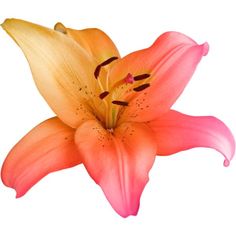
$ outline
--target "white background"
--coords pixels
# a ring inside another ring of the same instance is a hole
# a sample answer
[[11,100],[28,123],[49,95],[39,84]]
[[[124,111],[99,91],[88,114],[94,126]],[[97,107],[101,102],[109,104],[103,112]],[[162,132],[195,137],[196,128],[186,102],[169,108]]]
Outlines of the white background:
[[[197,235],[236,236],[236,160],[232,162],[230,168],[224,168],[222,155],[212,150],[198,148],[168,157],[157,158],[154,166],[150,174],[150,181],[145,189],[141,199],[141,206],[138,216],[124,219],[115,213],[106,200],[98,186],[93,183],[82,166],[77,167],[52,174],[43,179],[23,197],[16,200],[14,191],[0,183],[0,236],[28,236],[55,235],[59,236],[92,235],[128,235],[193,236]],[[177,1],[172,0],[154,1],[145,0],[141,1],[104,1],[79,0],[51,1],[1,0],[0,7],[0,22],[9,17],[17,17],[50,27],[58,21],[62,22],[67,26],[76,28],[97,27],[108,33],[117,45],[122,55],[148,46],[162,33],[169,30],[180,31],[190,36],[200,43],[207,41],[210,45],[210,52],[201,62],[192,80],[174,107],[185,113],[195,115],[213,115],[223,120],[231,129],[236,136],[236,108],[235,104],[236,94],[236,8],[233,0],[215,1],[191,1],[187,0]],[[11,148],[29,129],[53,114],[39,94],[34,85],[28,65],[21,51],[4,31],[0,29],[0,106],[1,110],[0,121],[0,165]]]

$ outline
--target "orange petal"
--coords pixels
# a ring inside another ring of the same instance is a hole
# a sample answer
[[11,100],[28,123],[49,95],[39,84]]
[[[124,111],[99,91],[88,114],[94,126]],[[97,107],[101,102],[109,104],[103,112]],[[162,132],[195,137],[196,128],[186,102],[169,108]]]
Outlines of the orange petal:
[[[110,76],[111,83],[114,83],[118,80],[120,80],[129,74],[136,76],[144,74],[150,74],[149,78],[133,82],[135,87],[136,86],[144,85],[146,89],[136,92],[131,93],[135,94],[129,102],[129,106],[124,111],[120,121],[137,121],[139,122],[151,120],[156,118],[168,111],[181,93],[190,79],[196,67],[202,56],[206,54],[208,50],[208,44],[198,45],[191,39],[181,33],[173,32],[167,32],[159,37],[153,45],[149,48],[132,53],[117,62],[112,69]],[[147,83],[150,86],[145,86]]]
[[66,124],[72,127],[77,127],[82,121],[93,117],[89,111],[86,101],[89,96],[93,97],[98,85],[94,78],[93,74],[96,67],[95,61],[73,40],[62,33],[28,22],[22,20],[12,19],[7,19],[2,25],[3,29],[13,38],[23,51],[30,65],[32,71],[33,77],[40,92],[53,110]]
[[75,130],[65,125],[57,118],[52,118],[43,122],[37,126],[18,142],[8,155],[3,165],[1,172],[2,181],[7,186],[15,189],[17,193],[17,197],[21,197],[23,195],[35,184],[46,175],[52,172],[67,168],[72,167],[81,163],[80,157],[78,154],[77,149],[74,143],[74,136]]
[[148,180],[148,173],[154,162],[156,151],[156,143],[152,136],[153,134],[146,124],[138,123],[124,123],[114,130],[114,133],[104,129],[98,122],[90,120],[83,124],[77,129],[75,141],[79,151],[82,157],[82,161],[88,172],[97,184],[99,184],[111,205],[117,213],[124,217],[131,215],[136,215],[139,207],[140,196]]
[[155,138],[157,145],[157,155],[168,155],[184,150],[196,147],[203,147],[212,148],[220,152],[225,156],[225,160],[224,164],[227,166],[233,157],[235,150],[235,141],[232,134],[225,124],[221,121],[214,117],[206,116],[198,117],[190,116],[171,110],[160,118],[150,122],[148,124],[153,130],[155,133]]
[[96,28],[91,28],[80,30],[76,30],[64,27],[61,23],[57,23],[54,28],[57,30],[64,32],[66,35],[72,38],[82,47],[86,50],[88,54],[94,58],[97,62],[99,64],[103,62],[112,57],[120,57],[119,53],[115,45],[109,37],[102,31]]

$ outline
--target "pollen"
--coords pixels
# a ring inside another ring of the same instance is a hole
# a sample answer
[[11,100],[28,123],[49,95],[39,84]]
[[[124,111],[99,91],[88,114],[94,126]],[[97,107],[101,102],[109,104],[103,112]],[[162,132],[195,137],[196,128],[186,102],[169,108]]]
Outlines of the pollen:
[[136,92],[138,92],[142,91],[150,86],[150,85],[151,84],[148,83],[144,84],[134,88],[133,90]]
[[95,78],[97,79],[99,76],[101,68],[101,65],[98,65],[95,70],[94,73]]
[[112,57],[101,63],[100,66],[105,66],[109,64],[115,60],[119,58],[118,57],[114,57],[116,56]]
[[119,58],[118,57],[114,57],[116,56],[112,57],[106,60],[100,64],[95,68],[94,75],[96,79],[99,77],[100,72],[101,68],[109,64],[115,60]]
[[142,80],[146,79],[150,77],[150,74],[142,74],[140,75],[134,76],[133,80],[134,79],[136,81]]
[[102,92],[99,96],[100,99],[104,99],[108,94],[109,96],[109,92],[107,91],[103,91],[105,92]]
[[124,106],[128,106],[128,102],[124,101],[122,101],[115,100],[111,102],[113,103],[112,104]]

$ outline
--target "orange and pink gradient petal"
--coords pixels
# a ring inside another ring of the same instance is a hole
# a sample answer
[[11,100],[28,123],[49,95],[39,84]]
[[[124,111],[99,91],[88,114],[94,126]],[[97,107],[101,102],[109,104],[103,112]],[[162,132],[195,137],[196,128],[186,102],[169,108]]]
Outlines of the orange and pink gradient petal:
[[71,128],[67,126],[56,117],[44,121],[33,129],[17,143],[9,153],[2,166],[1,175],[3,183],[7,186],[15,189],[18,197],[20,197],[26,193],[32,186],[49,173],[72,167],[81,163],[81,159],[74,142],[74,135],[75,131]]
[[171,110],[158,119],[152,121],[148,124],[153,130],[155,134],[155,138],[157,145],[157,155],[169,155],[185,150],[197,147],[202,147],[211,148],[216,150],[222,154],[225,158],[224,165],[228,166],[230,162],[234,155],[235,149],[235,142],[234,138],[232,134],[228,128],[223,122],[216,118],[211,116],[189,116],[173,110]]
[[128,106],[123,113],[119,121],[119,122],[128,121],[142,122],[151,120],[156,118],[168,111],[180,95],[191,78],[196,68],[202,57],[206,55],[209,47],[207,43],[199,45],[191,39],[183,34],[176,32],[167,32],[160,36],[151,47],[130,54],[118,61],[111,70],[111,82],[116,81],[117,78],[123,78],[129,73],[133,75],[133,76],[145,74],[149,74],[150,77],[141,81],[141,85],[149,84],[148,88],[132,96]]
[[76,132],[75,141],[79,151],[82,157],[82,161],[88,172],[97,184],[99,184],[111,205],[117,213],[124,217],[137,214],[139,207],[140,196],[148,180],[148,173],[154,163],[156,152],[156,143],[153,137],[152,131],[146,124],[138,123],[124,123],[115,129],[113,134],[106,130],[96,121],[87,121],[78,128]]

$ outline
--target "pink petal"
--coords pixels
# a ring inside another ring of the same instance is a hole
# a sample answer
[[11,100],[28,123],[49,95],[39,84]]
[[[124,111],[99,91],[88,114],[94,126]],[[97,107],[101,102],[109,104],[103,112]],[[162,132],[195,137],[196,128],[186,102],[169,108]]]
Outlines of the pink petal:
[[188,37],[180,33],[174,32],[167,32],[160,36],[152,46],[146,49],[135,52],[128,55],[116,63],[112,69],[110,75],[110,79],[111,83],[115,83],[129,74],[136,76],[144,74],[150,74],[150,78],[135,82],[134,86],[139,86],[147,83],[151,85],[147,88],[139,92],[132,92],[129,98],[129,106],[124,111],[119,122],[128,121],[134,121],[141,122],[151,120],[156,118],[167,112],[182,92],[195,70],[197,65],[203,56],[207,54],[208,50],[208,44],[199,45]]
[[125,123],[114,130],[114,133],[104,129],[99,123],[93,120],[90,120],[83,124],[77,129],[75,141],[83,159],[82,161],[88,172],[97,184],[99,184],[111,205],[117,213],[124,217],[131,215],[136,215],[138,211],[140,198],[142,192],[148,180],[148,173],[154,162],[156,151],[156,145],[152,132],[147,125],[139,123]]
[[67,168],[72,167],[81,163],[80,157],[78,154],[77,149],[74,143],[74,129],[71,128],[62,123],[58,118],[52,118],[43,122],[37,126],[18,142],[8,155],[3,165],[1,172],[2,181],[7,186],[15,189],[17,193],[17,197],[21,197],[23,195],[35,184],[46,175],[52,172]]
[[158,119],[157,119],[147,124],[154,130],[155,134],[155,138],[157,145],[157,155],[169,155],[180,151],[185,150],[196,147],[203,147],[212,148],[218,151],[223,154],[225,158],[224,165],[227,166],[229,165],[230,161],[233,157],[235,150],[235,141],[233,136],[230,131],[225,124],[221,121],[214,117],[209,116],[201,117],[196,117],[183,114],[173,110],[170,111]]

